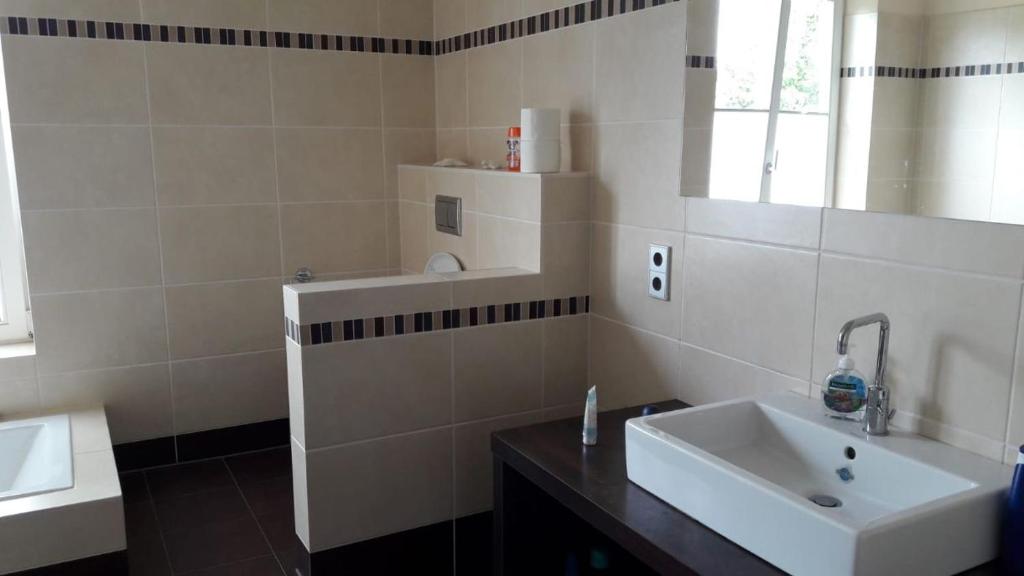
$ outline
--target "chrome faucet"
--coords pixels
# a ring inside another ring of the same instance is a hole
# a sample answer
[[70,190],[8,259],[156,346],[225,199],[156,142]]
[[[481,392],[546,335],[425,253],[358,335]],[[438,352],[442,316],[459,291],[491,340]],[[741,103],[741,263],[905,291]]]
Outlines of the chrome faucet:
[[879,341],[875,375],[874,381],[867,391],[866,406],[862,422],[863,429],[868,435],[883,436],[888,434],[888,423],[894,413],[889,410],[890,390],[885,384],[885,376],[887,361],[890,324],[888,317],[880,312],[851,320],[844,324],[839,333],[837,341],[837,351],[841,356],[848,353],[850,334],[857,328],[875,324],[879,324]]

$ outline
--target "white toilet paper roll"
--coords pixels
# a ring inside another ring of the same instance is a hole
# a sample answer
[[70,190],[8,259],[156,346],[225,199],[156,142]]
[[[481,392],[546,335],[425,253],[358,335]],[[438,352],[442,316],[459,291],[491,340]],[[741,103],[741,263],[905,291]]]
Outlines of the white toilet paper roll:
[[561,162],[560,140],[534,140],[534,141],[521,141],[521,173],[550,173],[559,171]]
[[524,108],[521,112],[521,140],[526,141],[557,140],[560,136],[560,129],[561,113],[560,109],[548,108]]

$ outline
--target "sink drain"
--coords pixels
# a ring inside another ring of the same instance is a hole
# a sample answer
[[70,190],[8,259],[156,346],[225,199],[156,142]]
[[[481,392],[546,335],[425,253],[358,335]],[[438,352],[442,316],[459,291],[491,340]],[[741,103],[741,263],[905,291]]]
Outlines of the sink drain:
[[827,508],[837,508],[842,506],[842,501],[834,497],[826,495],[815,495],[808,498],[817,505]]

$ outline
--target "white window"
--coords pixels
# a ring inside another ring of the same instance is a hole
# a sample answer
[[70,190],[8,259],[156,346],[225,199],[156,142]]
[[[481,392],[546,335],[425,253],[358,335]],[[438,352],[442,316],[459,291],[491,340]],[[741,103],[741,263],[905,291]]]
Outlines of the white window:
[[716,90],[710,185],[710,197],[715,198],[816,206],[825,206],[831,196],[832,148],[835,134],[834,99],[838,62],[836,46],[842,8],[840,0],[722,0],[720,4],[717,59],[719,68]]
[[22,341],[30,338],[30,323],[27,308],[24,256],[11,139],[10,120],[6,86],[0,66],[0,199],[0,343]]

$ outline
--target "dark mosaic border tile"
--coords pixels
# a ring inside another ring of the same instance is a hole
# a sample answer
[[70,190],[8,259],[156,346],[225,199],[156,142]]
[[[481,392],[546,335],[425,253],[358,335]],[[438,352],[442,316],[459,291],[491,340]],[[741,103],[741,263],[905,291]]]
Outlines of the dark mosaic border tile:
[[531,16],[450,37],[435,42],[435,54],[439,55],[448,54],[545,32],[556,30],[655,7],[674,3],[681,0],[588,0],[574,5],[552,10]]
[[879,77],[920,80],[946,78],[1020,74],[1024,74],[1024,61],[1019,62],[1002,62],[991,64],[983,64],[936,67],[901,67],[880,65],[872,66],[848,66],[840,68],[840,78],[854,78]]
[[301,325],[289,318],[285,317],[285,337],[301,346],[308,346],[449,330],[504,323],[587,314],[590,310],[590,295],[553,299],[518,302],[405,314],[352,319]]
[[404,39],[358,36],[195,26],[166,25],[141,23],[8,16],[0,18],[0,34],[26,36],[96,39],[166,43],[296,49],[432,56],[434,43],[428,40]]

